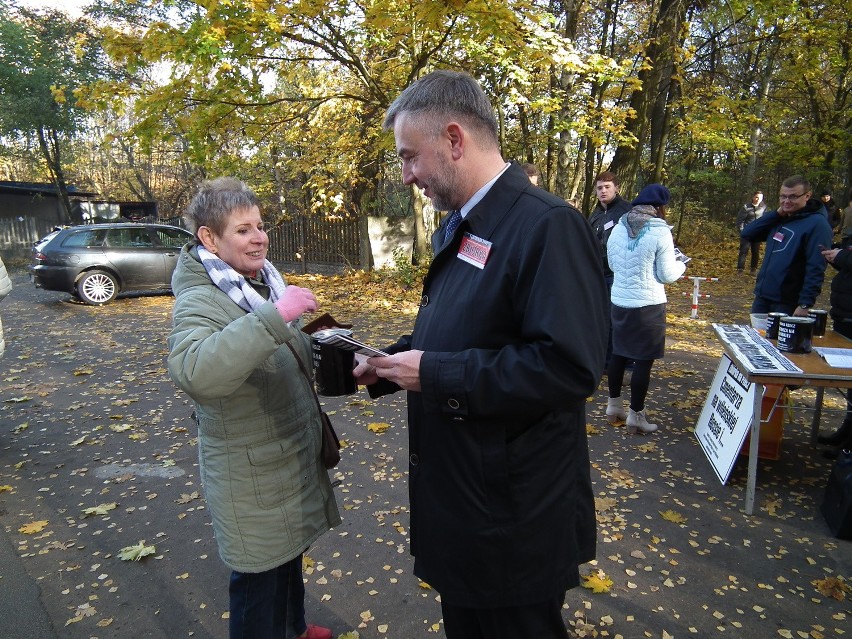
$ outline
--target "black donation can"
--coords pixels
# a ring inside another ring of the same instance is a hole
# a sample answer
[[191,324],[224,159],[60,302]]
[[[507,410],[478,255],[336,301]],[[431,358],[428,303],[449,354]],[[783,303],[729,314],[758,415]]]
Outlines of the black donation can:
[[778,339],[778,332],[780,319],[787,316],[787,314],[782,312],[769,312],[767,318],[766,338],[771,339]]
[[777,346],[780,351],[795,353],[809,353],[812,349],[812,339],[815,320],[809,317],[786,316],[780,319],[779,325]]
[[826,329],[828,315],[828,311],[823,309],[810,309],[808,315],[809,317],[814,318],[815,322],[813,332],[813,336],[824,336]]
[[[352,394],[357,391],[357,385],[353,375],[354,361],[354,352],[323,343],[316,337],[328,331],[318,331],[311,336],[312,353],[315,370],[315,376],[316,388],[319,395],[332,397]],[[335,333],[351,336],[353,332],[346,329],[336,328],[332,329]]]

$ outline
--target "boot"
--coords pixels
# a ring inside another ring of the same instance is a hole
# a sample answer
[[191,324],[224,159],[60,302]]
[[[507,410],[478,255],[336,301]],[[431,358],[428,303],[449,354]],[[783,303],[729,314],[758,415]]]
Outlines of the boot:
[[852,422],[847,422],[845,419],[841,426],[833,433],[829,435],[818,435],[818,441],[820,444],[837,446],[843,442],[849,436],[852,431]]
[[644,410],[636,411],[629,409],[626,421],[627,429],[629,434],[646,433],[650,433],[656,431],[658,428],[657,424],[648,423],[646,414]]
[[624,403],[621,397],[615,398],[608,398],[608,402],[606,412],[606,416],[609,422],[614,424],[615,423],[626,420],[627,414],[624,408]]

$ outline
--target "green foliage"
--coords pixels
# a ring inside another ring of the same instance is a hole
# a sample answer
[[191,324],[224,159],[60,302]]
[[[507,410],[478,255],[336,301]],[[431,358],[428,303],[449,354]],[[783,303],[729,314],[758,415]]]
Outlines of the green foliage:
[[410,253],[401,247],[398,247],[392,250],[393,260],[393,267],[386,266],[379,270],[379,276],[381,279],[391,281],[404,290],[420,289],[429,266],[428,262],[417,265],[413,264]]
[[48,130],[70,136],[81,130],[85,113],[78,103],[78,97],[87,85],[97,80],[103,74],[104,68],[97,37],[86,20],[69,20],[65,14],[55,11],[39,13],[22,10],[18,14],[0,15],[0,132],[7,134],[27,134]]

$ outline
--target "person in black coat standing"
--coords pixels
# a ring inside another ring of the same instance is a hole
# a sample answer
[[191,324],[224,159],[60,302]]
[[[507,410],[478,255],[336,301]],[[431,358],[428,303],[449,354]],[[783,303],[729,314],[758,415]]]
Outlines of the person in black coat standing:
[[[762,191],[757,191],[753,194],[751,202],[744,205],[743,206],[737,216],[736,223],[737,232],[741,233],[744,227],[762,216],[766,209]],[[756,273],[758,267],[760,255],[760,241],[746,239],[741,237],[738,257],[737,268],[737,272],[743,272],[745,265],[746,258],[751,250],[751,257],[750,268],[752,274]]]
[[409,492],[411,504],[411,547],[416,575],[439,591],[447,639],[565,639],[567,633],[561,610],[567,590],[579,585],[579,566],[595,557],[596,527],[585,419],[586,400],[597,388],[606,348],[607,301],[598,245],[584,216],[560,198],[532,185],[519,165],[506,162],[500,154],[497,123],[492,106],[476,81],[466,74],[436,70],[413,83],[390,105],[383,125],[394,132],[404,182],[421,187],[437,209],[451,211],[432,238],[434,258],[425,277],[419,312],[412,332],[385,350],[391,355],[360,361],[354,372],[373,398],[402,389],[408,391],[409,455]]
[[[595,181],[598,203],[593,210],[589,219],[589,223],[601,247],[601,256],[607,288],[607,300],[609,298],[614,279],[614,274],[608,263],[607,250],[607,244],[613,229],[623,215],[631,209],[631,203],[621,198],[619,179],[613,172],[606,171],[597,175]],[[609,332],[605,366],[608,368],[612,352],[612,332],[610,327]],[[628,363],[628,370],[632,370],[632,361]]]
[[[826,248],[822,253],[827,262],[837,269],[837,273],[832,280],[830,294],[830,316],[832,317],[834,330],[848,338],[852,338],[852,235],[845,235],[839,248]],[[830,435],[818,437],[819,442],[834,447],[827,451],[827,456],[831,458],[837,457],[838,449],[852,449],[852,389],[847,389],[847,410],[845,418],[838,430]]]

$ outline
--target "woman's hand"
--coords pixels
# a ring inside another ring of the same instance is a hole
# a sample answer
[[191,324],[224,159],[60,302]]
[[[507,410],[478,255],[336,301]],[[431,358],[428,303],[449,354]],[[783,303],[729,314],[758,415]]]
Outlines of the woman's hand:
[[308,289],[292,285],[289,285],[285,288],[283,296],[274,304],[284,320],[289,323],[295,320],[306,312],[315,312],[318,308],[318,301],[312,292]]
[[841,249],[835,249],[829,248],[821,251],[822,255],[826,261],[833,264],[834,260]]
[[355,354],[356,367],[353,370],[353,375],[356,379],[356,384],[364,386],[376,383],[379,379],[375,367],[367,363],[368,358],[366,356],[359,354]]

